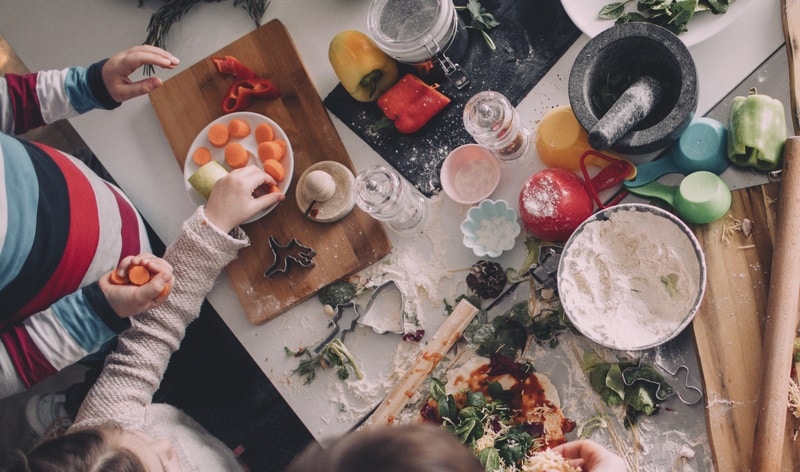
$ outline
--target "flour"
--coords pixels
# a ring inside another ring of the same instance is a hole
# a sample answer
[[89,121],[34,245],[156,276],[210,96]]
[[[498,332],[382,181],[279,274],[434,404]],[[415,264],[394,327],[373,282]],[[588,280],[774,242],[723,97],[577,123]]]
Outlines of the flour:
[[691,242],[678,226],[667,219],[648,212],[632,210],[613,211],[607,221],[599,220],[588,223],[563,254],[559,274],[559,290],[563,305],[579,329],[597,342],[612,347],[651,346],[670,337],[686,318],[698,297],[700,288],[700,268]]

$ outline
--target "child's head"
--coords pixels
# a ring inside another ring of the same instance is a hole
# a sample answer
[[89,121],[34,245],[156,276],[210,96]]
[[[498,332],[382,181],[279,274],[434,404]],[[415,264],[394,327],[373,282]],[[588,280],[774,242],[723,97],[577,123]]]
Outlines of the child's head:
[[364,430],[343,436],[325,448],[315,443],[306,448],[290,465],[286,472],[300,472],[322,470],[329,472],[373,472],[377,470],[384,472],[483,472],[484,468],[474,454],[451,434],[441,427],[432,425],[414,424]]
[[180,470],[174,451],[168,442],[151,438],[141,433],[125,430],[115,425],[105,425],[99,427],[82,429],[46,439],[35,445],[29,453],[10,469],[11,472],[74,472],[90,470],[100,472],[146,472],[154,470]]

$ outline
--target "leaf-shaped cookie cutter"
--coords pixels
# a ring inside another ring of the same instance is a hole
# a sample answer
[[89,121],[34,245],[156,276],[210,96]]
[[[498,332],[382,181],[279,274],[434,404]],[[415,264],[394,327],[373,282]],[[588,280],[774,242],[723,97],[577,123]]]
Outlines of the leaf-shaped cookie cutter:
[[269,245],[273,253],[274,261],[270,267],[264,272],[264,277],[269,278],[274,276],[279,273],[284,273],[288,271],[291,263],[295,263],[304,268],[314,268],[314,264],[313,257],[317,254],[313,249],[300,243],[297,238],[293,238],[287,245],[281,245],[273,235],[269,235]]

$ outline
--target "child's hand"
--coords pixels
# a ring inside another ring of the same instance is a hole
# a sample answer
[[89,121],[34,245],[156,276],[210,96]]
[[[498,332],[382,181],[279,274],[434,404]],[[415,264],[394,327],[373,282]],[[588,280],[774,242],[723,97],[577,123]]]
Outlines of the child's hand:
[[100,278],[99,283],[101,289],[105,295],[108,302],[120,318],[125,318],[145,311],[161,304],[167,297],[169,290],[168,286],[172,286],[174,282],[171,265],[166,261],[150,254],[141,254],[136,256],[129,256],[124,258],[115,270],[120,277],[127,277],[129,269],[135,265],[144,266],[151,274],[149,281],[143,285],[126,284],[118,285],[112,283],[110,279],[111,273],[107,273]]
[[552,449],[559,453],[570,462],[570,465],[580,467],[587,472],[626,472],[626,467],[622,458],[593,441],[589,440],[574,440],[558,446]]
[[152,65],[167,69],[174,69],[180,61],[162,48],[146,45],[136,46],[111,56],[102,67],[102,78],[110,95],[115,101],[120,102],[142,95],[146,94],[161,85],[162,81],[156,77],[150,77],[134,82],[128,76],[144,65]]
[[275,184],[275,180],[256,166],[249,165],[242,168],[234,170],[216,183],[213,188],[205,208],[206,217],[222,231],[227,232],[262,211],[284,200],[285,196],[279,192],[270,193],[256,198],[252,194],[258,187],[264,184]]

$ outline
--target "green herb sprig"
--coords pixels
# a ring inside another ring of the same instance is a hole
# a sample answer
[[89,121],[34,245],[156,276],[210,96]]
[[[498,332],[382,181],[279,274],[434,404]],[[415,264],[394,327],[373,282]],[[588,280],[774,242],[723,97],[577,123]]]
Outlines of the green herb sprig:
[[484,7],[480,4],[479,0],[469,0],[465,6],[456,6],[456,10],[464,11],[465,10],[470,14],[471,21],[467,28],[473,29],[479,31],[492,51],[496,49],[496,45],[489,35],[488,32],[495,27],[501,24],[496,19],[493,14],[487,12]]
[[307,348],[303,348],[298,351],[293,351],[284,346],[285,353],[289,356],[302,358],[297,368],[292,371],[292,374],[304,378],[304,384],[309,384],[315,381],[317,370],[332,367],[337,368],[337,375],[341,380],[345,380],[349,378],[351,369],[359,380],[363,378],[363,373],[351,353],[339,338],[335,338],[322,349],[319,354],[314,355]]
[[[165,0],[163,5],[151,16],[147,29],[147,36],[144,43],[166,49],[165,39],[171,27],[176,23],[194,6],[202,1],[207,3],[224,1],[222,0]],[[233,6],[243,8],[258,27],[271,0],[233,0]],[[150,76],[154,71],[153,66],[145,66],[144,73]],[[139,0],[139,7],[143,6],[144,0]]]

